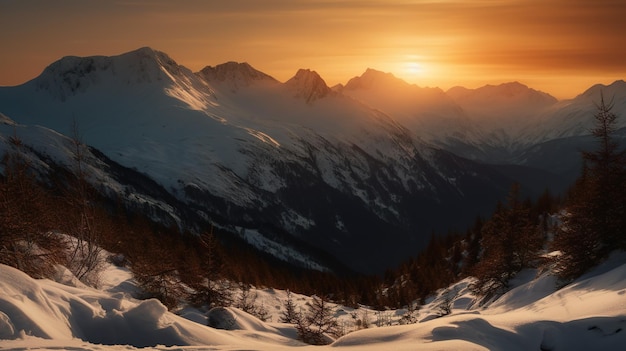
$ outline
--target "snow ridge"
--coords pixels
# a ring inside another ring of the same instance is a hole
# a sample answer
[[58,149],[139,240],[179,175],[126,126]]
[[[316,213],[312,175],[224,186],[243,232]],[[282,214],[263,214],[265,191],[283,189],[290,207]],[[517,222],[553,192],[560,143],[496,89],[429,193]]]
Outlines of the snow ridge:
[[294,77],[285,82],[285,86],[295,91],[295,97],[304,98],[308,104],[316,100],[323,98],[329,94],[331,90],[326,84],[324,80],[320,77],[318,73],[309,69],[300,69]]
[[220,64],[214,67],[212,66],[207,66],[197,73],[202,78],[209,82],[217,82],[222,83],[227,82],[230,86],[231,90],[235,92],[240,88],[247,87],[260,81],[278,82],[274,78],[266,74],[255,69],[250,64],[246,63],[230,62]]

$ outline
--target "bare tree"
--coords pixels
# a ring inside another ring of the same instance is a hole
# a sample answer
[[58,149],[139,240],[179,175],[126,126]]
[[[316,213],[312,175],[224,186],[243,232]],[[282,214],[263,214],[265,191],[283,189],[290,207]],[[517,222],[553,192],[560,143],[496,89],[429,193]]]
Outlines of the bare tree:
[[94,202],[95,198],[94,188],[89,184],[89,176],[86,161],[86,145],[82,142],[76,121],[72,126],[72,153],[74,164],[74,178],[69,182],[67,192],[65,197],[72,212],[65,215],[67,232],[74,238],[69,242],[70,249],[69,258],[69,268],[79,280],[92,285],[97,285],[103,261],[101,244],[105,221],[98,217],[98,212]]
[[13,149],[3,156],[1,163],[4,167],[4,176],[0,182],[0,263],[11,265],[35,277],[47,276],[51,273],[50,269],[62,250],[61,246],[57,244],[49,231],[51,223],[51,218],[49,214],[49,200],[44,190],[38,183],[29,163],[25,157],[22,143],[18,136],[10,137],[10,144]]
[[407,312],[400,318],[399,323],[404,325],[405,324],[414,324],[418,322],[420,306],[417,302],[410,302],[407,306]]
[[438,312],[440,316],[445,316],[451,314],[454,300],[458,294],[458,291],[455,289],[446,288],[442,293],[440,299],[436,305],[435,304],[435,308]]

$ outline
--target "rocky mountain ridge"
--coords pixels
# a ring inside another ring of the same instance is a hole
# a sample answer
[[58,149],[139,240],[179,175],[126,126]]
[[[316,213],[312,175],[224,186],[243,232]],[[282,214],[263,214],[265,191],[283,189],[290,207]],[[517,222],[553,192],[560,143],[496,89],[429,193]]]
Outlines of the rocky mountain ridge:
[[[297,248],[293,240],[338,257],[352,269],[364,272],[378,272],[421,250],[433,231],[445,232],[452,226],[462,229],[478,214],[488,214],[515,178],[498,168],[454,155],[457,149],[483,156],[503,151],[499,143],[483,143],[484,132],[472,124],[472,117],[444,91],[405,84],[393,76],[370,70],[364,75],[369,84],[348,84],[339,91],[330,89],[315,71],[301,70],[284,84],[246,64],[228,63],[193,73],[161,52],[146,48],[114,57],[65,58],[51,65],[41,76],[18,87],[0,87],[0,112],[17,123],[12,128],[27,135],[35,124],[71,137],[73,125],[78,126],[82,140],[114,163],[148,177],[172,197],[167,200],[158,197],[143,201],[148,208],[168,209],[154,213],[182,227],[200,230],[210,224],[227,228],[244,239],[261,236],[294,257],[308,256]],[[138,191],[122,176],[112,189],[127,198]],[[61,156],[57,143],[38,145],[40,153]],[[105,167],[93,165],[102,180],[109,174]],[[385,93],[389,85],[399,87],[399,91]],[[381,78],[388,83],[384,89],[375,83]],[[528,140],[544,140],[543,135]]]

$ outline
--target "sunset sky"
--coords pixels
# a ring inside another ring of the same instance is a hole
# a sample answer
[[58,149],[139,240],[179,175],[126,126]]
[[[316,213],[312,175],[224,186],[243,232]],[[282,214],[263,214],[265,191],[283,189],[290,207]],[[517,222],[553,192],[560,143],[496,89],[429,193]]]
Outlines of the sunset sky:
[[618,79],[626,79],[626,0],[342,0],[136,0],[98,1],[0,0],[0,86],[20,84],[37,76],[49,64],[63,56],[115,55],[146,46],[165,52],[180,64],[197,71],[207,65],[214,65],[228,61],[246,61],[256,68],[282,81],[289,79],[300,68],[315,69],[331,86],[363,73],[368,67],[391,73],[419,86],[437,86],[445,90],[459,84],[470,88],[516,80],[560,98],[570,98],[596,83],[608,84]]

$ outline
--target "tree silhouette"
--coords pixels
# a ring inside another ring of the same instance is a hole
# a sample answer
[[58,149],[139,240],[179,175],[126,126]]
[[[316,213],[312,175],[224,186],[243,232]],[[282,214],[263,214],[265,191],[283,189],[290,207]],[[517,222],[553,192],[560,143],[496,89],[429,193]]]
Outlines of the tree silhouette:
[[591,196],[588,209],[592,218],[592,227],[598,234],[607,250],[612,250],[619,245],[623,247],[624,243],[625,217],[626,212],[625,207],[626,201],[624,197],[626,157],[625,151],[619,151],[619,144],[613,137],[616,127],[617,115],[612,112],[613,102],[606,104],[601,94],[601,102],[597,105],[597,112],[594,116],[596,124],[592,132],[600,147],[594,152],[584,152],[583,156],[588,166],[587,189]]
[[280,320],[278,321],[282,323],[297,324],[301,317],[299,312],[296,310],[296,306],[293,300],[292,292],[289,290],[286,291],[287,299],[282,306],[286,309],[281,312]]
[[585,272],[612,250],[626,247],[626,152],[619,150],[619,145],[613,137],[616,127],[617,116],[612,112],[613,103],[605,103],[603,94],[600,102],[596,105],[595,126],[591,131],[598,144],[598,148],[591,152],[583,152],[583,169],[581,175],[570,191],[566,206],[567,212],[562,218],[562,224],[556,234],[553,244],[554,249],[560,251],[556,264],[557,273],[567,282]]
[[333,316],[331,307],[326,299],[322,297],[313,296],[313,301],[309,304],[308,309],[299,319],[296,327],[300,340],[309,344],[318,345],[328,344],[329,341],[326,335],[339,336],[339,330],[336,318]]
[[491,219],[484,224],[481,230],[483,255],[480,262],[475,268],[474,274],[478,280],[473,286],[474,290],[481,295],[488,297],[508,287],[509,280],[522,269],[532,265],[538,251],[542,248],[543,236],[530,217],[530,205],[519,200],[520,188],[519,184],[513,184],[505,205],[499,203]]
[[223,273],[225,269],[224,261],[221,256],[219,244],[213,232],[213,226],[210,231],[203,234],[198,238],[200,251],[199,253],[200,263],[195,269],[194,274],[195,278],[189,283],[195,291],[191,297],[192,301],[197,305],[204,305],[210,308],[229,306],[232,302],[232,290],[228,281],[224,278]]
[[0,182],[0,263],[10,265],[36,277],[43,277],[51,275],[50,268],[62,258],[62,247],[50,232],[52,221],[49,206],[51,202],[44,189],[39,185],[27,159],[25,159],[23,146],[20,139],[15,136],[10,139],[12,149],[3,156],[1,164],[4,168],[4,176]]
[[93,285],[97,285],[103,262],[102,251],[102,240],[107,224],[96,205],[96,195],[95,191],[89,182],[88,166],[86,161],[87,147],[81,139],[76,122],[72,125],[73,136],[72,138],[73,176],[68,183],[65,198],[70,210],[63,214],[66,232],[74,238],[69,242],[70,250],[68,267],[80,281]]

